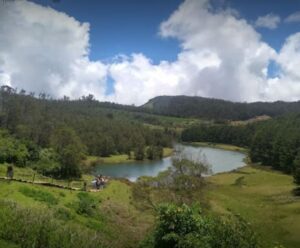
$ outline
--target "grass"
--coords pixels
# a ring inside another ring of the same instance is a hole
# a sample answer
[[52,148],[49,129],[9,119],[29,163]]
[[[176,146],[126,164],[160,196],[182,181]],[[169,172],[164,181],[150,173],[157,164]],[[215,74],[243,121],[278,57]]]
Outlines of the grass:
[[[145,235],[154,222],[154,216],[151,210],[143,211],[136,208],[136,203],[132,194],[132,184],[125,181],[112,180],[103,191],[83,194],[82,196],[79,192],[17,182],[0,181],[0,200],[7,200],[16,202],[22,206],[33,209],[40,208],[46,211],[54,211],[56,218],[68,224],[78,224],[101,233],[106,241],[110,243],[112,247],[124,247],[124,243],[129,247],[136,247],[139,240],[143,239]],[[247,166],[232,172],[218,174],[207,178],[208,184],[204,190],[205,197],[208,201],[212,211],[220,214],[237,213],[252,224],[254,229],[260,236],[265,248],[281,244],[288,248],[300,247],[300,198],[293,195],[292,191],[295,187],[291,176],[260,166]],[[15,167],[15,176],[30,179],[33,175],[33,170]],[[18,247],[3,240],[0,240],[0,247]],[[221,145],[214,145],[214,147],[225,149],[236,150],[235,146]],[[6,166],[0,166],[0,176],[5,176]],[[84,175],[83,180],[87,181],[91,180],[92,176]],[[36,180],[43,180],[42,176],[36,174]],[[171,154],[172,150],[165,150],[165,155]],[[82,211],[81,207],[89,208],[88,212]],[[82,181],[74,181],[74,185],[82,183]],[[54,205],[48,202],[55,198]]]
[[[93,180],[93,176],[84,174],[81,179],[74,180],[70,181],[64,180],[59,180],[44,176],[38,173],[30,168],[26,167],[27,168],[22,168],[14,166],[14,179],[21,179],[30,182],[37,182],[49,183],[67,187],[73,187],[71,188],[81,189],[83,186],[84,181],[88,182],[88,187],[89,185],[90,187],[89,182]],[[5,177],[6,175],[7,165],[5,164],[0,164],[0,177]]]
[[199,146],[215,148],[222,149],[230,151],[236,151],[240,152],[247,153],[247,149],[245,148],[232,145],[226,144],[213,143],[203,142],[193,142],[189,143],[186,143],[195,146]]
[[295,187],[291,176],[287,175],[260,167],[254,167],[248,166],[232,172],[219,174],[209,178],[209,185],[207,189],[208,198],[213,211],[223,214],[230,212],[239,214],[253,225],[254,229],[260,235],[265,247],[273,247],[279,244],[292,248],[300,247],[300,198],[293,195],[292,191]]
[[[112,180],[104,190],[97,192],[84,193],[62,189],[41,186],[16,182],[0,181],[0,200],[11,201],[15,202],[20,205],[32,209],[43,209],[44,212],[50,211],[54,212],[57,219],[62,220],[66,225],[78,224],[93,230],[99,231],[105,241],[111,244],[111,247],[124,247],[124,243],[129,247],[133,247],[144,237],[147,230],[152,224],[154,220],[152,214],[140,211],[135,208],[132,201],[131,185],[117,180]],[[0,247],[11,247],[4,241],[0,239]],[[91,208],[87,212],[82,211],[82,206]],[[50,199],[55,199],[55,204],[49,204]],[[1,246],[3,243],[6,246]]]
[[[133,159],[134,155],[132,152],[132,159],[129,159],[127,154],[124,154],[112,155],[108,157],[90,156],[88,156],[86,160],[83,162],[88,165],[89,165],[93,163],[97,163],[101,164],[101,163],[105,164],[109,164],[128,163],[135,162],[137,161]],[[164,149],[163,147],[163,157],[168,157],[172,155],[174,149],[165,147]]]
[[20,247],[16,245],[6,241],[0,239],[0,248],[18,248]]
[[20,187],[19,191],[24,195],[28,197],[30,197],[37,201],[44,202],[50,205],[55,205],[58,203],[58,199],[51,194],[51,193],[43,191],[44,190],[39,190],[30,188],[27,186],[23,186],[25,187]]

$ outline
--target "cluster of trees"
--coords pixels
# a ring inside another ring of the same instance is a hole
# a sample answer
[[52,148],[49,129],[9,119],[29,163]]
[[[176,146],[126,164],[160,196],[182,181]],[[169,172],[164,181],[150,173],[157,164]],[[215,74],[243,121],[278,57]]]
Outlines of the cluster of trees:
[[206,125],[202,124],[204,125],[199,125],[188,128],[183,131],[181,137],[183,141],[190,142],[195,142],[199,141],[206,142],[211,142],[229,144],[240,146],[248,146],[251,142],[251,140],[255,130],[255,125],[242,125],[238,126],[224,125]]
[[244,103],[234,102],[217,99],[199,97],[179,96],[160,96],[152,99],[141,107],[152,113],[183,117],[195,117],[216,120],[247,120],[257,116],[266,115],[273,117],[292,112],[300,112],[300,101],[296,102],[284,102],[280,101],[274,102],[264,102]]
[[250,157],[253,162],[271,166],[274,168],[294,175],[295,181],[300,183],[300,129],[300,114],[290,114],[263,122],[245,125],[237,126],[224,125],[196,126],[186,129],[182,134],[182,140],[187,142],[200,141],[220,143],[230,144],[247,147],[249,148]]
[[252,248],[261,247],[255,234],[252,230],[250,225],[241,219],[240,218],[222,219],[220,217],[206,216],[201,213],[201,209],[196,206],[190,207],[186,205],[177,206],[173,204],[167,204],[159,206],[158,210],[158,220],[153,233],[139,246],[143,248],[170,248],[179,247],[186,248],[203,247],[207,248],[220,247],[235,247]]
[[71,101],[66,97],[60,100],[52,100],[45,94],[41,94],[36,98],[34,93],[26,94],[25,90],[18,91],[6,86],[0,89],[0,130],[0,162],[14,163],[19,166],[24,166],[31,164],[45,174],[50,174],[63,178],[80,176],[80,164],[85,155],[108,156],[115,154],[131,154],[132,150],[135,154],[135,158],[141,160],[145,158],[152,159],[160,158],[162,153],[162,147],[171,146],[174,134],[167,130],[153,129],[145,126],[141,121],[137,121],[130,115],[125,113],[126,105],[123,111],[121,105],[97,102],[91,95],[78,100]]

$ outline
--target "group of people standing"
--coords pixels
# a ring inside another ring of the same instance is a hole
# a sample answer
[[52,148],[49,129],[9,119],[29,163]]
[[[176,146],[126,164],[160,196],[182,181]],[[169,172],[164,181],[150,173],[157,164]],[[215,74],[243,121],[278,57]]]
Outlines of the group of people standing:
[[99,175],[95,177],[94,181],[93,181],[96,188],[97,189],[104,188],[105,184],[107,180],[101,175]]

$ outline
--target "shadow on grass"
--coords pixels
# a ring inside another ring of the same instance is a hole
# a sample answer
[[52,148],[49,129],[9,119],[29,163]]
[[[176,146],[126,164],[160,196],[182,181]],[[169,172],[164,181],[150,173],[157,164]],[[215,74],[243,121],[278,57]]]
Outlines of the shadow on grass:
[[294,196],[300,196],[300,187],[297,187],[293,189],[292,192]]

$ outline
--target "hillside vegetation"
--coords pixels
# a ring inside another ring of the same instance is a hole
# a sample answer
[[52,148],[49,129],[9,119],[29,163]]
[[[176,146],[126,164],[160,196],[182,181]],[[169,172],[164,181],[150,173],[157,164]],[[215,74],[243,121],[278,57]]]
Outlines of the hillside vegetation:
[[[132,160],[159,159],[163,158],[163,148],[171,147],[173,141],[177,136],[176,128],[149,126],[150,114],[145,114],[129,112],[118,105],[97,102],[91,95],[71,102],[68,98],[57,100],[50,99],[44,93],[35,98],[33,93],[28,94],[24,91],[17,92],[14,88],[2,87],[0,93],[0,163],[12,163],[20,167],[30,167],[47,176],[58,178],[77,178],[81,176],[82,162],[87,156],[106,157],[123,155]],[[161,121],[156,123],[168,122],[168,117]]]
[[224,100],[200,97],[180,96],[159,96],[150,100],[141,107],[152,113],[181,117],[188,117],[201,118],[213,120],[246,120],[251,119],[257,116],[261,116],[265,115],[273,117],[292,112],[300,112],[300,102],[284,102],[280,101],[274,102],[259,102],[249,103],[233,102]]

